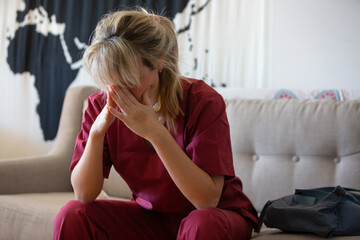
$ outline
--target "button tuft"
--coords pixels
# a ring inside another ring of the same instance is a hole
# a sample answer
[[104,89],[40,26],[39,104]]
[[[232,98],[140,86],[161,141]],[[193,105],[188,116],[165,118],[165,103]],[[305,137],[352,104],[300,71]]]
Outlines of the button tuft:
[[293,156],[292,159],[292,161],[296,163],[297,162],[299,162],[300,158],[297,156]]

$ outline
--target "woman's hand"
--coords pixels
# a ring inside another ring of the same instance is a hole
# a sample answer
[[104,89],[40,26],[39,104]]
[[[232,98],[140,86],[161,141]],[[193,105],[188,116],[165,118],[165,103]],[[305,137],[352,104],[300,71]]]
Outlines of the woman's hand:
[[135,97],[129,90],[125,88],[121,88],[117,86],[110,86],[109,93],[110,97],[120,110],[119,112],[114,105],[109,105],[109,110],[112,114],[118,118],[130,129],[135,133],[140,136],[146,139],[153,133],[156,126],[160,126],[158,119],[158,117],[152,107],[149,94],[149,89],[145,91],[142,97],[142,102],[139,102]]
[[116,104],[107,93],[107,103],[95,120],[92,125],[86,146],[80,160],[73,170],[71,176],[71,181],[77,200],[84,202],[93,202],[102,190],[104,180],[103,171],[103,153],[104,137],[107,130],[114,121],[115,117],[109,110],[110,106],[116,108]]
[[[100,114],[98,115],[91,128],[91,134],[95,134],[100,136],[104,136],[106,132],[110,125],[114,122],[115,118],[115,116],[110,112],[110,108],[116,108],[116,104],[110,96],[108,92],[107,94],[107,102],[105,106],[102,110]],[[110,88],[109,91],[110,93]]]

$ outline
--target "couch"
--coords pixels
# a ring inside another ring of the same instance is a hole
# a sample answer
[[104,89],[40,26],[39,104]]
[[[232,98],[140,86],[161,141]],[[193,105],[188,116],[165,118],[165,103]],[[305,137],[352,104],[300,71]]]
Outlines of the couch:
[[[218,88],[218,92],[223,95],[226,102],[231,134],[235,171],[242,180],[244,190],[259,212],[267,200],[274,199],[293,193],[295,188],[308,188],[339,185],[360,189],[360,91],[320,90],[263,90],[225,89]],[[88,85],[68,89],[64,102],[58,133],[52,150],[47,155],[22,158],[0,160],[0,240],[19,240],[26,239],[47,240],[52,239],[52,221],[61,207],[74,196],[70,182],[70,173],[68,169],[71,159],[76,136],[80,129],[85,102],[88,96],[98,90]],[[112,169],[109,177],[104,184],[104,192],[111,198],[129,200],[132,194],[122,179]],[[260,233],[253,233],[253,239],[322,239],[314,234],[286,233],[276,229],[269,229],[264,225]],[[335,237],[332,239],[360,239],[360,235],[351,237]]]

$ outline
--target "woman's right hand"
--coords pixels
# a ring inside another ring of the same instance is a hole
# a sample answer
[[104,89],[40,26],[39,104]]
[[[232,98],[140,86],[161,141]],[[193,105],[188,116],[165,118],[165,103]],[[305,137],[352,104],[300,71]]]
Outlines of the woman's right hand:
[[114,121],[116,117],[109,111],[110,107],[116,108],[117,106],[113,99],[111,98],[109,93],[107,93],[107,102],[101,112],[97,117],[92,126],[90,132],[90,134],[95,134],[99,136],[104,136],[107,130]]

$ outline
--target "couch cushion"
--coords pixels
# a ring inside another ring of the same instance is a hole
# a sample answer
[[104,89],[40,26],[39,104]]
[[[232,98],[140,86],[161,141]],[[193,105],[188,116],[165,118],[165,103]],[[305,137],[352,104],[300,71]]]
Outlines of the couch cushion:
[[[324,240],[324,238],[316,235],[315,234],[303,233],[290,233],[284,232],[278,229],[266,228],[266,226],[262,226],[264,227],[261,229],[260,233],[257,233],[253,232],[252,237],[252,239],[261,240],[290,240],[288,239],[295,240]],[[333,240],[359,240],[360,236],[335,236],[330,239]]]
[[15,239],[19,240],[24,239],[28,239],[47,240],[52,239],[52,221],[62,206],[68,201],[74,199],[74,193],[70,192],[65,192],[63,193],[49,193],[27,194],[1,195],[0,198],[0,227],[1,239]]
[[113,166],[111,168],[109,178],[104,180],[103,190],[109,195],[115,197],[129,199],[133,196],[128,186],[121,176],[117,173]]
[[243,181],[244,191],[253,202],[259,212],[267,200],[275,199],[287,195],[292,194],[295,188],[309,188],[341,185],[347,187],[360,188],[360,104],[359,100],[349,101],[315,100],[252,100],[231,98],[226,100],[228,117],[229,121],[234,159],[235,172]]
[[[47,240],[52,239],[53,233],[53,219],[55,218],[61,207],[71,200],[75,199],[74,192],[58,192],[56,193],[40,193],[24,194],[4,195],[0,195],[0,239],[13,239],[19,240],[26,239]],[[126,200],[118,198],[110,197],[111,199]]]

